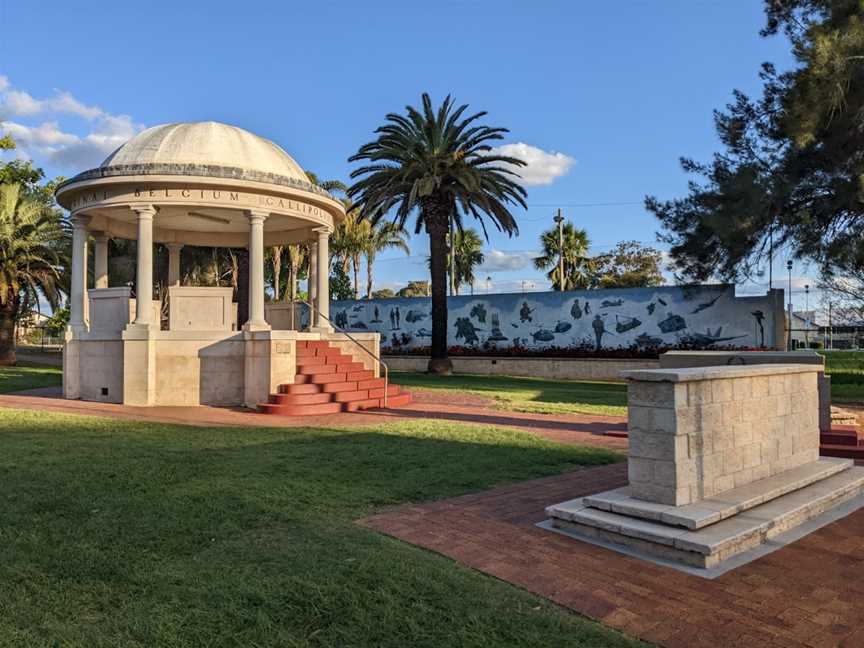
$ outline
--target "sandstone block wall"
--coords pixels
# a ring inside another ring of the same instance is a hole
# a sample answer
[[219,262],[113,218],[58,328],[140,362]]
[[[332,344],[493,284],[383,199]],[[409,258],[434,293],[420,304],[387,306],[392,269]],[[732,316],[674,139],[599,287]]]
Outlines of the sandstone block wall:
[[819,433],[817,376],[819,367],[814,365],[763,365],[744,367],[716,367],[693,369],[633,371],[622,374],[628,381],[629,438],[629,478],[633,497],[678,506],[695,502],[818,459]]

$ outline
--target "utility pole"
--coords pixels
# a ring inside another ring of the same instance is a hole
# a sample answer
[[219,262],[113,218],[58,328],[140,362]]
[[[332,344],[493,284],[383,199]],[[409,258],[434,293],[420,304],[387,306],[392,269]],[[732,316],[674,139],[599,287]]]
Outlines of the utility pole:
[[793,263],[791,259],[787,261],[788,279],[788,312],[789,328],[787,346],[787,350],[793,350],[793,335],[792,331],[793,323],[792,285],[792,273]]
[[832,303],[829,299],[828,306],[828,327],[829,331],[828,336],[828,348],[829,350],[833,349],[833,331],[832,308]]
[[565,287],[564,274],[564,260],[563,225],[564,219],[562,215],[562,210],[559,208],[556,215],[553,220],[557,223],[558,227],[559,243],[559,290],[563,291]]
[[805,284],[804,289],[805,287],[805,346],[809,349],[809,331],[811,323],[809,312],[809,284]]

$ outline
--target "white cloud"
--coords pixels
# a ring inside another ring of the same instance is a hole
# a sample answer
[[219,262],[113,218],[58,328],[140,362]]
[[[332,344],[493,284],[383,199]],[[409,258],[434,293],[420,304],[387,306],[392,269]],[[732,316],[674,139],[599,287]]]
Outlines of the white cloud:
[[527,163],[524,167],[506,166],[520,175],[519,183],[526,186],[550,185],[558,178],[566,175],[575,163],[575,159],[565,154],[558,152],[548,152],[537,147],[521,142],[512,144],[508,144],[493,148],[489,154],[508,156],[520,159]]
[[504,251],[492,249],[484,253],[485,257],[484,262],[479,267],[481,272],[516,271],[523,270],[531,265],[534,258],[539,254],[535,251]]
[[2,104],[0,104],[0,115],[16,117],[17,116],[29,116],[37,114],[43,110],[43,102],[34,99],[29,93],[16,90],[8,90],[5,94]]
[[[142,129],[143,125],[135,123],[130,116],[110,114],[99,107],[86,105],[67,91],[56,91],[55,95],[46,99],[36,99],[26,92],[18,89],[13,89],[5,76],[0,76],[0,130],[9,133],[17,143],[18,153],[73,170],[80,170],[96,166],[108,155]],[[85,120],[88,124],[86,132],[82,133],[71,132],[61,127],[58,118],[68,116]],[[11,121],[10,117],[26,118],[37,115],[48,119],[37,124],[23,123],[19,120]]]

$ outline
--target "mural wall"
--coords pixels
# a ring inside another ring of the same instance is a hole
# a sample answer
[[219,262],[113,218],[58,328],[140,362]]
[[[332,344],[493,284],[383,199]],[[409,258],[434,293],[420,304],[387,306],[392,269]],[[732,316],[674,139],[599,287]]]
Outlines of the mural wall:
[[[541,349],[551,347],[586,347],[595,349],[672,347],[707,348],[714,346],[745,348],[750,347],[774,347],[783,342],[776,340],[778,326],[783,320],[783,291],[775,290],[764,296],[736,298],[733,285],[706,285],[693,287],[671,286],[648,288],[463,296],[448,297],[449,346]],[[382,334],[381,347],[392,350],[429,346],[431,339],[431,300],[427,298],[387,299],[332,301],[330,317],[336,325],[347,330],[378,331]]]

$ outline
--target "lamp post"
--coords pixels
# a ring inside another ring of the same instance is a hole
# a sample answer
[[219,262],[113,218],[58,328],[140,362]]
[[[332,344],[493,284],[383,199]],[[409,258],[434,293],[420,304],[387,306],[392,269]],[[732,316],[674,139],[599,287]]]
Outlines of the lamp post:
[[788,281],[788,290],[789,294],[788,299],[788,319],[789,325],[787,345],[787,349],[792,350],[793,346],[793,338],[792,334],[793,316],[792,293],[792,273],[793,263],[791,259],[787,261]]
[[562,291],[565,289],[564,273],[564,259],[563,226],[564,218],[559,207],[556,215],[553,220],[557,223],[558,227],[559,247],[559,290]]

